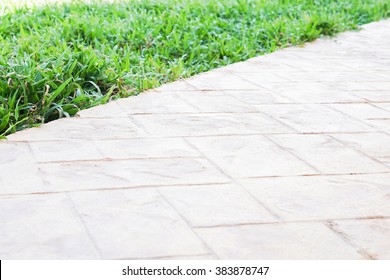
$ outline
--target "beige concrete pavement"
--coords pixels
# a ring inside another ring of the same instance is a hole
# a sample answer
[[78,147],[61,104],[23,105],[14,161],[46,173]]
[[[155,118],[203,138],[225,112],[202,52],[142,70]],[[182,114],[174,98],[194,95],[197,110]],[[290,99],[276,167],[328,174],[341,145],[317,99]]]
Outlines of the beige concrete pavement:
[[303,47],[294,47],[215,70],[164,86],[146,93],[80,112],[78,117],[60,120],[11,135],[8,140],[0,142],[0,259],[194,259],[390,259],[390,20],[366,25],[361,32],[346,32],[335,38],[318,40]]

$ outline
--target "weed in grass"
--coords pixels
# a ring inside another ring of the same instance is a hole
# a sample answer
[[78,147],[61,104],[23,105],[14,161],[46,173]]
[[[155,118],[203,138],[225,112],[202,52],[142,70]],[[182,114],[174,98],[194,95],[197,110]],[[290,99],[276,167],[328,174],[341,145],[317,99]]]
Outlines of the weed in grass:
[[0,137],[22,129],[59,118],[73,115],[78,111],[120,97],[129,96],[165,83],[279,49],[313,40],[322,35],[331,35],[344,30],[356,29],[358,25],[390,16],[390,0],[202,0],[133,1],[110,3],[99,3],[85,4],[79,1],[68,4],[35,8],[19,8],[0,16]]

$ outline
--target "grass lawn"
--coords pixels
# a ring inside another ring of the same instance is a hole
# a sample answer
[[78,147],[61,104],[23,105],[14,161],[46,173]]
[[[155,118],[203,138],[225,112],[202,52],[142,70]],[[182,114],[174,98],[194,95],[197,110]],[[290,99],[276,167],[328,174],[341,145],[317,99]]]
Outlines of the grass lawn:
[[65,116],[74,115],[77,111],[117,98],[136,94],[146,89],[157,87],[164,83],[273,51],[277,49],[310,41],[324,35],[332,35],[341,31],[355,29],[360,25],[390,16],[390,0],[193,0],[132,0],[115,3],[104,3],[84,4],[80,1],[69,4],[36,8],[22,8],[9,10],[0,17],[0,137],[22,129]]

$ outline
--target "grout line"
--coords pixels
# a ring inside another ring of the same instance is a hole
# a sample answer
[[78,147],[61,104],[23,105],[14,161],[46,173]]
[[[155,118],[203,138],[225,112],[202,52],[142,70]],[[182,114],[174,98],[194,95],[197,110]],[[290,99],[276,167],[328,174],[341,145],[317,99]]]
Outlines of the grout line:
[[199,156],[177,156],[173,157],[145,157],[123,158],[109,158],[105,157],[94,159],[83,159],[69,160],[47,161],[37,161],[36,163],[45,165],[48,164],[57,164],[78,163],[92,163],[107,162],[111,162],[132,161],[151,160],[153,161],[164,160],[185,159],[200,159],[203,157]]
[[[377,127],[370,124],[369,122],[365,121],[353,116],[343,112],[331,106],[325,105],[323,105],[327,107],[334,111],[338,111],[337,112],[342,114],[354,120],[367,126],[372,128],[375,132],[380,133],[384,133],[390,135],[390,134],[385,131],[384,131]],[[387,112],[386,110],[383,111]]]
[[216,253],[207,243],[194,229],[194,228],[190,223],[178,210],[164,195],[162,192],[157,189],[156,191],[163,199],[178,215],[185,223],[188,227],[194,234],[194,235],[198,237],[198,238],[205,247],[212,255],[214,257],[218,259],[220,259],[218,255]]
[[[126,190],[152,188],[182,187],[184,188],[187,186],[191,187],[194,186],[224,185],[226,185],[232,182],[227,181],[225,182],[219,182],[193,183],[169,184],[163,185],[159,184],[145,185],[127,186],[119,187],[108,187],[110,186],[100,188],[90,189],[67,190],[59,191],[48,191],[25,193],[16,193],[0,194],[0,199],[15,196],[41,195],[49,195],[63,193],[91,192],[92,191],[105,191]],[[390,170],[386,172],[357,173],[324,174],[309,174],[299,175],[277,176],[271,176],[249,177],[245,177],[228,179],[237,184],[241,185],[237,180],[265,179],[280,178],[286,178],[309,177],[326,177],[337,176],[341,177],[350,176],[362,176],[390,174]]]
[[358,251],[356,252],[358,253],[366,259],[372,260],[376,259],[371,255],[370,255],[367,251],[360,247],[354,244],[346,234],[337,228],[337,225],[331,221],[324,221],[323,224],[329,229],[337,236],[347,244]]
[[[261,81],[260,83],[253,82],[252,80],[241,77],[246,73],[239,73],[233,72],[232,75],[239,78],[244,81],[262,89],[268,89],[261,85]],[[283,81],[277,81],[265,82],[268,83],[273,83],[277,84],[284,83],[288,83],[295,82],[283,76],[281,76],[273,72],[269,74],[271,74],[281,79],[283,79]],[[261,73],[259,73],[259,76],[261,76]],[[288,97],[287,99],[289,99]]]
[[[278,147],[282,150],[287,152],[297,159],[310,167],[315,171],[321,175],[324,175],[323,172],[313,165],[305,160],[289,149],[286,148],[281,145],[275,141],[271,138],[264,135],[264,139],[265,138],[270,142],[277,146]],[[315,174],[307,174],[310,175],[317,175]]]
[[216,225],[194,226],[194,228],[200,228],[198,229],[207,228],[211,228],[209,229],[216,228],[234,227],[243,226],[261,226],[272,225],[289,224],[306,223],[310,224],[311,223],[322,223],[330,221],[328,220],[337,221],[357,221],[380,220],[390,220],[390,216],[368,216],[366,217],[358,217],[340,218],[336,218],[328,219],[330,218],[322,219],[318,219],[296,220],[285,220],[273,222],[262,222],[244,223],[224,224]]
[[127,117],[138,129],[142,130],[145,135],[152,135],[146,128],[146,127],[136,120],[133,116],[134,115],[127,115]]
[[[104,153],[101,148],[99,148],[98,142],[100,141],[93,140],[91,141],[90,142],[97,151],[101,157],[102,158],[106,158]],[[102,140],[101,142],[103,142]]]
[[292,175],[282,176],[278,175],[272,176],[261,176],[245,177],[241,177],[235,179],[258,179],[277,178],[304,177],[313,177],[326,176],[324,177],[331,176],[350,176],[367,175],[386,174],[390,174],[390,170],[388,171],[373,172],[365,173],[360,172],[350,173],[333,173],[313,174],[306,174]]
[[207,161],[224,175],[228,178],[229,178],[231,182],[235,183],[243,192],[247,194],[255,200],[259,205],[260,206],[271,214],[275,219],[280,220],[280,216],[275,213],[267,206],[251,193],[239,183],[236,179],[229,175],[213,161],[209,158],[199,149],[192,143],[187,139],[185,137],[184,139],[188,144],[199,152]]
[[[39,177],[42,181],[44,183],[42,184],[48,187],[49,185],[50,187],[50,182],[45,178],[45,174],[46,174],[37,164],[36,168],[37,168],[38,175],[39,173]],[[34,164],[38,163],[37,160],[36,154],[35,153],[31,146],[30,142],[26,142],[27,146],[29,150],[32,155],[32,156],[35,161]],[[0,197],[2,196],[1,194]]]
[[158,188],[175,187],[198,186],[221,185],[226,185],[230,183],[227,181],[225,182],[217,182],[197,183],[193,183],[171,184],[163,185],[159,184],[153,185],[139,185],[135,186],[113,187],[107,187],[91,189],[68,190],[49,192],[51,191],[40,192],[24,193],[4,194],[0,194],[0,199],[5,197],[16,196],[40,195],[50,195],[64,193],[90,192],[101,191],[106,191],[129,190],[135,189]]
[[376,131],[374,132],[378,132],[378,129],[376,127],[366,123],[365,121],[360,119],[356,117],[346,113],[340,110],[335,108],[329,104],[325,105],[324,106],[332,111],[337,112],[341,114],[347,118],[354,120],[360,123],[370,127]]
[[348,145],[347,143],[339,139],[332,135],[327,135],[330,137],[334,140],[347,148],[351,149],[362,155],[367,158],[377,163],[383,167],[385,167],[390,173],[390,168],[384,163],[374,157],[373,157],[369,155],[357,148],[353,146]]
[[182,101],[189,106],[196,110],[195,114],[199,113],[203,113],[201,109],[201,108],[198,107],[191,103],[185,98],[182,96],[186,94],[185,93],[181,94],[180,95],[180,91],[173,94],[178,98],[178,99]]
[[100,258],[100,259],[104,259],[98,247],[96,242],[92,236],[88,228],[84,222],[80,214],[77,210],[77,208],[69,194],[70,193],[65,193],[66,196],[72,209],[74,213],[77,217],[87,235],[93,246],[97,252]]
[[[308,135],[337,134],[356,134],[375,133],[379,133],[390,134],[384,131],[366,131],[334,131],[312,132],[299,132],[301,131],[293,132],[278,132],[248,133],[242,134],[238,133],[232,134],[233,133],[219,134],[193,135],[182,135],[164,136],[134,137],[112,138],[91,138],[87,139],[83,138],[72,138],[58,139],[20,140],[9,140],[3,143],[37,143],[60,142],[79,142],[102,141],[112,141],[135,140],[153,140],[166,139],[189,138],[212,137],[240,136],[248,136],[271,135]],[[287,125],[283,123],[284,127]],[[264,116],[270,117],[266,115]],[[260,113],[261,114],[265,113]]]
[[[257,108],[258,112],[264,116],[275,122],[280,124],[283,127],[290,129],[292,132],[290,133],[299,133],[299,131],[295,128],[291,126],[287,123],[283,121],[282,121],[278,118],[272,116],[266,113],[261,111],[260,108]],[[267,133],[263,133],[263,135],[269,134]],[[275,133],[270,133],[273,134]]]

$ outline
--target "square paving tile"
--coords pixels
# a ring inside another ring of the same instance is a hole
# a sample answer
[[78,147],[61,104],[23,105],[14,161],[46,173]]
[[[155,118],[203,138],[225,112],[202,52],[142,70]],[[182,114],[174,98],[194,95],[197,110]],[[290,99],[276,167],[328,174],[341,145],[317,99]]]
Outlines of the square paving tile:
[[[366,100],[372,102],[389,102],[389,103],[386,104],[390,104],[390,96],[390,91],[369,90],[368,90],[358,90],[354,91],[350,91],[353,95],[358,96],[365,99]],[[380,103],[375,103],[375,106],[380,107],[382,107]]]
[[259,86],[262,87],[263,83],[281,83],[291,81],[288,77],[289,77],[289,74],[294,72],[289,71],[284,74],[284,76],[278,74],[281,72],[275,73],[264,72],[260,73],[241,73],[235,74],[239,77],[251,83]]
[[180,217],[177,213],[155,190],[147,189],[106,191],[73,193],[70,195],[87,228],[102,254],[103,258],[109,259],[132,258],[151,258],[184,255],[208,254],[209,252],[200,240]]
[[75,118],[66,118],[54,121],[40,126],[41,127],[32,128],[13,134],[8,137],[9,140],[22,141],[20,140],[29,141],[58,140],[64,140],[85,139],[89,140],[96,139],[107,139],[134,138],[146,134],[128,118],[118,118],[114,119],[106,118]]
[[268,208],[284,220],[289,221],[348,218],[379,216],[390,216],[390,208],[386,205],[390,205],[390,199],[387,192],[379,187],[377,183],[370,181],[379,177],[383,184],[388,184],[390,189],[390,173],[385,174],[338,176],[316,176],[294,177],[242,179],[238,182]]
[[388,95],[388,98],[389,102],[387,103],[375,104],[376,106],[381,108],[389,112],[390,112],[390,90],[387,95]]
[[94,189],[117,188],[148,186],[195,184],[222,183],[228,182],[230,180],[204,159],[194,158],[175,158],[171,159],[146,159],[105,161],[93,162],[49,163],[39,165],[51,191],[68,191]]
[[377,90],[371,85],[374,83],[365,83],[350,81],[348,82],[336,82],[338,83],[332,82],[325,82],[325,84],[327,84],[336,88],[344,90],[353,91],[354,94],[356,90],[357,91],[368,91]]
[[121,140],[99,141],[95,141],[96,146],[106,159],[121,159],[144,158],[168,158],[191,157],[200,157],[200,153],[197,151],[181,138],[161,138],[159,139],[129,139]]
[[148,158],[163,158],[186,157],[200,157],[199,153],[182,139],[176,138],[150,139],[135,139],[107,140],[79,140],[57,141],[29,142],[37,162],[75,161],[97,160],[110,159],[125,159]]
[[33,155],[28,144],[29,143],[17,142],[9,142],[5,140],[0,140],[0,168],[6,165],[15,165],[31,163],[34,161]]
[[360,133],[358,134],[337,134],[331,135],[335,138],[339,140],[348,146],[356,149],[363,152],[367,155],[384,163],[390,164],[390,135],[382,133]]
[[328,103],[351,102],[364,102],[364,99],[351,94],[344,90],[341,90],[325,84],[318,82],[306,82],[304,83],[291,82],[287,83],[278,83],[263,85],[279,95],[281,95],[293,101],[293,103]]
[[387,111],[381,108],[379,108],[371,104],[331,104],[329,106],[339,111],[349,115],[357,119],[364,121],[368,121],[378,119],[386,119],[386,118],[390,119],[390,112]]
[[299,105],[301,104],[281,104],[277,105],[257,105],[256,107],[262,112],[286,124],[300,132],[305,133],[348,132],[357,132],[374,131],[373,128],[362,122],[355,120],[351,117],[340,112],[333,110],[325,105],[313,104]]
[[204,114],[186,114],[144,115],[138,115],[134,116],[135,121],[144,128],[147,132],[156,137],[191,136],[224,135],[229,135],[234,134],[241,135],[246,134],[277,133],[292,132],[293,130],[262,114],[258,113],[236,113],[232,114],[226,113],[206,113]]
[[0,195],[13,194],[20,194],[38,192],[44,192],[47,190],[47,186],[43,179],[43,175],[39,170],[39,165],[32,163],[17,163],[19,164],[2,165],[0,169]]
[[83,226],[66,195],[60,194],[54,195],[35,195],[11,197],[0,197],[0,259],[14,259],[98,259],[99,255]]
[[334,227],[335,227],[340,231],[354,244],[365,250],[371,257],[375,259],[379,259],[390,260],[390,219],[370,219],[368,220],[349,220],[333,222]]
[[30,147],[33,152],[35,160],[38,162],[69,161],[84,160],[95,160],[104,158],[102,154],[98,149],[93,141],[89,140],[68,140],[66,141],[52,141],[30,142]]
[[314,72],[297,72],[286,74],[282,73],[278,73],[278,75],[287,75],[290,81],[302,82],[313,81],[318,82],[337,83],[352,82],[350,81],[357,82],[386,82],[388,79],[384,77],[363,72],[364,71],[320,71]]
[[346,243],[333,232],[324,225],[320,223],[310,223],[294,224],[271,224],[225,227],[195,229],[206,242],[220,259],[287,259],[292,260],[296,259],[307,260],[314,259],[318,260],[333,259],[362,259],[363,257],[356,252],[356,250]]
[[239,187],[234,185],[229,184],[227,185],[209,185],[203,186],[181,187],[161,188],[159,190],[189,223],[193,226],[203,226],[226,225],[248,223],[277,221],[267,210],[252,197]]
[[225,90],[223,89],[234,90],[258,89],[258,86],[247,81],[238,76],[229,73],[217,71],[212,71],[205,74],[201,74],[187,79],[188,84],[200,90]]
[[286,149],[290,151],[325,174],[347,174],[362,173],[385,172],[390,171],[388,167],[374,160],[350,147],[346,146],[326,135],[294,134],[296,135],[273,135],[269,137],[271,139]]
[[121,99],[116,102],[121,109],[128,114],[139,114],[162,113],[191,113],[198,112],[199,110],[178,96],[177,92],[155,91],[148,91],[137,96],[133,96],[123,99]]
[[264,137],[260,136],[237,136],[215,137],[189,138],[189,141],[197,147],[203,154],[217,165],[226,173],[231,176],[236,178],[293,175],[316,174],[317,172],[308,165],[288,152],[282,149]]
[[178,96],[193,106],[198,109],[199,112],[228,112],[226,113],[235,112],[257,112],[257,109],[246,104],[240,101],[240,99],[235,97],[234,95],[230,95],[225,92],[221,91],[187,91],[178,93]]
[[390,89],[390,82],[388,77],[383,77],[383,81],[378,81],[371,83],[366,83],[370,86],[377,90],[385,91],[389,91]]
[[273,104],[284,103],[294,103],[293,101],[286,97],[281,95],[282,94],[272,92],[271,90],[265,89],[260,89],[258,90],[231,90],[223,91],[227,94],[232,96],[249,105]]
[[296,71],[296,69],[281,62],[271,61],[262,58],[267,58],[264,56],[262,57],[256,57],[242,62],[236,63],[219,68],[218,67],[218,71],[224,71],[234,73],[269,73],[271,72],[276,73],[280,71]]
[[[382,62],[384,67],[381,69],[376,69],[373,71],[368,72],[374,74],[375,74],[382,77],[389,77],[390,73],[390,57],[386,58],[388,59],[381,59],[383,60]],[[388,79],[387,82],[390,82],[390,79]],[[386,67],[387,67],[387,69],[383,69]],[[389,54],[390,54],[390,53],[386,53]],[[388,89],[387,91],[389,91]]]
[[365,58],[359,59],[355,58],[351,59],[342,59],[344,60],[336,59],[331,59],[330,62],[334,62],[340,64],[340,65],[344,65],[354,70],[361,70],[366,71],[368,70],[373,71],[377,71],[386,70],[390,69],[390,61],[385,59],[375,58],[369,57],[371,58]]
[[378,132],[385,133],[389,135],[390,135],[390,118],[373,118],[371,119],[365,120],[365,122],[375,129]]
[[351,69],[350,67],[337,63],[339,61],[330,61],[323,59],[317,58],[305,59],[299,58],[295,58],[297,59],[291,59],[285,62],[289,65],[301,71],[306,72],[313,72],[311,71],[319,72],[336,71],[350,71]]

